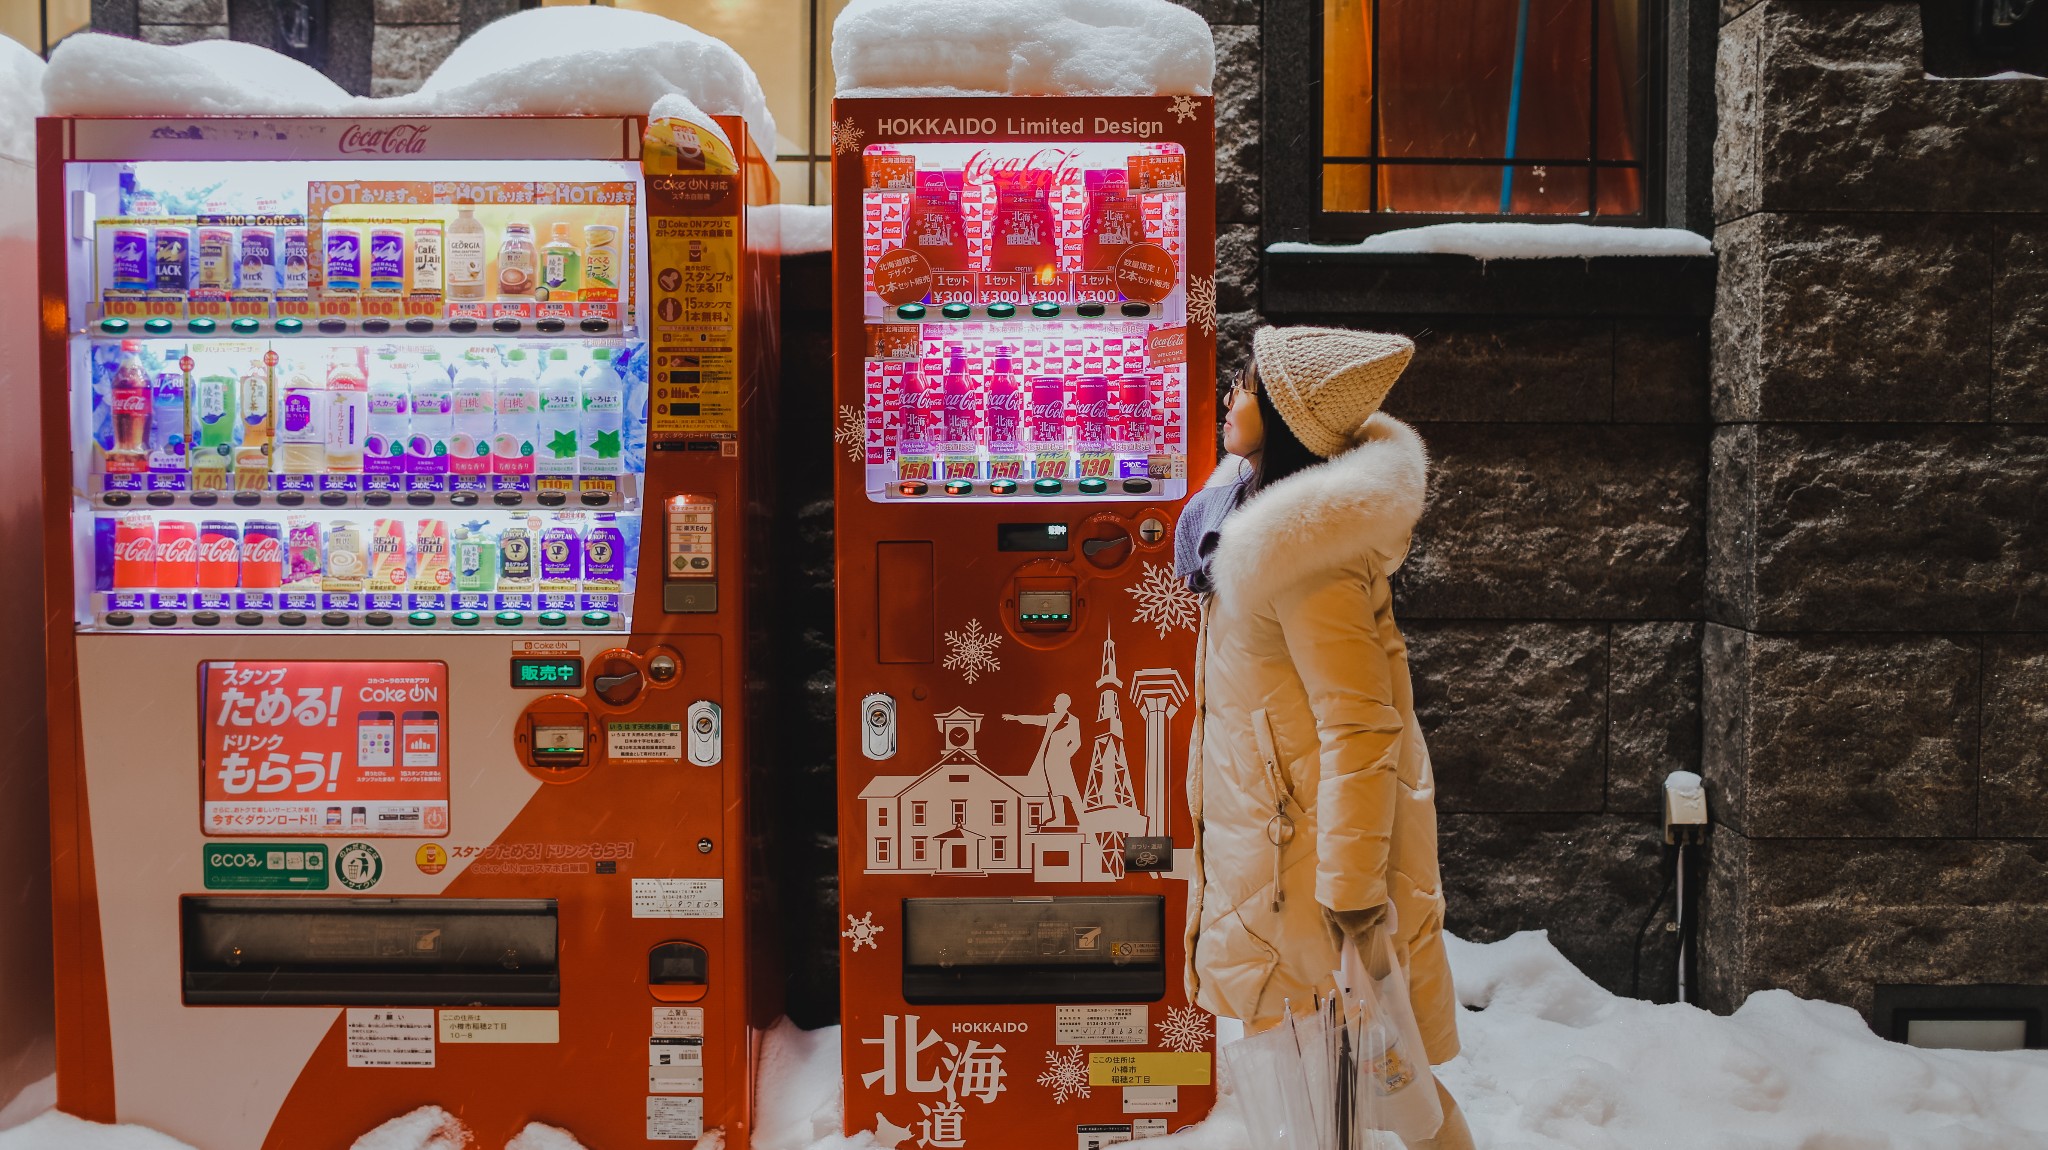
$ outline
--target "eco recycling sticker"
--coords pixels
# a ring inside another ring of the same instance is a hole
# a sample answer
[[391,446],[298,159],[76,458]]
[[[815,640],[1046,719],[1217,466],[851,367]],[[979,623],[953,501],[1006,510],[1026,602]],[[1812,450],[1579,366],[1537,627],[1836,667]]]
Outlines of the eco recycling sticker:
[[380,880],[383,868],[380,855],[372,845],[360,841],[342,846],[335,854],[335,868],[338,879],[346,887],[353,890],[366,890],[374,886]]

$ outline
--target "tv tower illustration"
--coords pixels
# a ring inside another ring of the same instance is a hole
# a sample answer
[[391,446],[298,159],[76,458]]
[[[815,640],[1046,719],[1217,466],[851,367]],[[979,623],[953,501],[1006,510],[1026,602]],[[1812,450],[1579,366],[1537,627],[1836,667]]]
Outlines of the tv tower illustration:
[[1101,671],[1095,684],[1100,692],[1097,719],[1106,726],[1093,740],[1088,779],[1084,794],[1081,821],[1082,830],[1097,844],[1100,872],[1120,880],[1124,875],[1124,846],[1129,835],[1145,833],[1147,821],[1136,800],[1126,752],[1120,697],[1124,684],[1117,670],[1115,643],[1106,626]]

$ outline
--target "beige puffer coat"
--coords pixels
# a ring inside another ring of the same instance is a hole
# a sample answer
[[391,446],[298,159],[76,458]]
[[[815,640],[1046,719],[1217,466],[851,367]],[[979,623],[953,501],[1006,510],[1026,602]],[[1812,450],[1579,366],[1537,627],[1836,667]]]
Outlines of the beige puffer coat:
[[[1431,1062],[1443,1062],[1458,1052],[1455,997],[1444,948],[1431,765],[1414,712],[1405,645],[1392,617],[1387,574],[1399,565],[1424,503],[1427,461],[1423,444],[1411,427],[1377,413],[1359,430],[1349,451],[1270,486],[1229,516],[1220,529],[1199,647],[1189,792],[1197,832],[1187,945],[1189,994],[1207,1010],[1261,1027],[1308,1007],[1316,990],[1328,991],[1338,958],[1318,905],[1348,911],[1394,903],[1396,953],[1405,957],[1415,1011]],[[1283,800],[1296,832],[1279,857],[1283,902],[1273,909],[1276,853],[1266,828]],[[1211,482],[1231,482],[1245,465],[1233,458]]]

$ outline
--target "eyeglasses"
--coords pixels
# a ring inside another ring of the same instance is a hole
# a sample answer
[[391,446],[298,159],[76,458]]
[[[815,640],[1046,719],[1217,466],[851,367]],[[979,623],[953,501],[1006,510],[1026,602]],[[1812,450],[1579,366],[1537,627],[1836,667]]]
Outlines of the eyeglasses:
[[1239,368],[1234,377],[1229,393],[1229,399],[1233,404],[1240,394],[1251,397],[1256,397],[1258,393],[1257,381],[1251,376],[1251,368],[1249,364]]

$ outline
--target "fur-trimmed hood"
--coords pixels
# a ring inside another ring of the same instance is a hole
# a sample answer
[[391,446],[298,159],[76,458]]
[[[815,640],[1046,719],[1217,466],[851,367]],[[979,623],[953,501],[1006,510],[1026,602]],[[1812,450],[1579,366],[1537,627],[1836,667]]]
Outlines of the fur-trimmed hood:
[[[1392,571],[1405,558],[1411,534],[1425,507],[1428,461],[1425,445],[1412,427],[1384,413],[1374,413],[1362,426],[1351,449],[1267,487],[1231,514],[1221,524],[1212,570],[1217,595],[1274,594],[1293,583],[1371,555]],[[1248,474],[1247,460],[1228,456],[1210,478],[1210,485],[1234,482]]]

